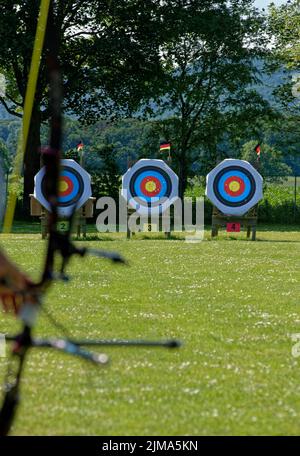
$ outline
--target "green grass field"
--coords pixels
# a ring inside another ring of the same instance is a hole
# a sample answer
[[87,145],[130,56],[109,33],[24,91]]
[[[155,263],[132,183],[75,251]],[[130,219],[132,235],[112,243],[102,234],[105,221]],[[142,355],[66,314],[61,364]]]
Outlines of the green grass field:
[[[98,368],[57,353],[33,351],[29,355],[22,387],[22,402],[12,434],[25,435],[198,435],[300,434],[300,359],[292,356],[292,334],[300,333],[299,290],[300,231],[292,227],[287,232],[283,226],[270,230],[266,227],[258,235],[258,242],[245,241],[241,234],[238,241],[223,235],[216,241],[205,240],[197,244],[189,244],[180,240],[140,239],[127,241],[120,237],[88,242],[91,246],[117,250],[129,259],[130,267],[116,266],[94,258],[74,259],[70,268],[72,280],[69,284],[56,284],[48,295],[45,305],[69,330],[73,336],[95,338],[180,338],[185,345],[179,350],[122,348],[107,349],[112,361],[108,367]],[[41,267],[45,243],[36,235],[19,234],[0,236],[0,242],[12,257],[36,278]],[[43,335],[59,335],[42,313],[35,333]],[[0,318],[0,333],[14,332],[19,324],[12,318],[2,314]],[[6,367],[6,359],[0,358],[0,376],[2,380]]]

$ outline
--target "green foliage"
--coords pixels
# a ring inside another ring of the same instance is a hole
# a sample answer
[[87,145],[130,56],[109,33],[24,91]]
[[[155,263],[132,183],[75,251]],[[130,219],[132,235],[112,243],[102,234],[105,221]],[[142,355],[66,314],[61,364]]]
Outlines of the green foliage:
[[125,119],[107,125],[105,129],[101,130],[98,135],[97,134],[93,140],[93,147],[97,148],[97,144],[106,143],[114,145],[114,157],[118,164],[119,169],[122,174],[126,172],[130,164],[143,157],[149,157],[154,158],[159,146],[159,142],[154,143],[148,141],[148,137],[151,131],[151,122],[144,121],[136,119]]
[[8,187],[8,193],[12,193],[16,195],[19,202],[22,200],[23,194],[23,178],[19,176],[14,174],[10,174],[9,178]]
[[155,117],[162,136],[173,144],[173,161],[180,180],[180,194],[182,195],[186,187],[188,176],[192,174],[191,166],[197,159],[205,161],[209,154],[209,162],[216,162],[218,155],[217,145],[226,134],[232,137],[247,126],[253,126],[258,117],[264,115],[267,105],[255,91],[249,88],[257,79],[257,72],[254,63],[256,56],[261,55],[264,42],[263,17],[253,11],[249,0],[237,2],[209,2],[190,2],[186,4],[173,1],[167,2],[168,16],[166,20],[170,29],[170,40],[163,45],[161,50],[164,75],[162,83],[163,91],[153,95],[154,102],[146,112]]
[[7,160],[7,166],[10,168],[12,165],[12,161],[16,151],[17,145],[17,140],[19,132],[20,126],[20,122],[13,119],[9,119],[5,120],[0,120],[0,137],[2,144],[4,143],[6,151],[5,152],[5,160]]
[[71,159],[79,163],[80,161],[80,154],[76,148],[75,148],[67,150],[63,154],[63,158],[67,159]]
[[289,68],[296,69],[300,69],[300,15],[299,0],[292,0],[280,6],[271,5],[269,9],[269,17],[268,19],[270,31],[273,37],[273,45],[275,45],[276,55],[279,60],[285,63]]
[[[259,203],[259,223],[284,223],[289,224],[300,223],[300,178],[297,178],[296,193],[296,205],[295,202],[295,182],[293,177],[281,176],[280,180],[277,175],[275,182],[273,178],[271,183],[269,182],[264,184],[263,198]],[[189,185],[186,191],[185,195],[189,197],[204,197],[205,195],[205,184],[202,178],[202,182],[195,178]],[[205,207],[205,221],[208,225],[211,223],[212,205],[210,201],[205,197],[204,201]]]
[[[284,162],[282,153],[278,150],[272,147],[267,144],[263,143],[261,145],[261,151],[259,163],[259,171],[264,178],[268,181],[274,182],[275,181],[279,181],[286,176],[291,175],[292,171],[290,167]],[[250,141],[243,145],[241,154],[241,158],[253,164],[257,164],[257,155],[255,151],[256,141]]]
[[3,167],[3,170],[5,173],[8,172],[9,168],[9,153],[8,149],[5,144],[0,137],[0,165],[4,166]]
[[[67,1],[55,0],[55,17],[57,25],[63,30],[61,52],[64,73],[65,111],[77,115],[77,119],[67,118],[64,127],[64,150],[71,151],[82,138],[85,145],[85,166],[92,173],[103,172],[104,160],[90,151],[102,144],[114,144],[114,156],[122,175],[132,162],[143,156],[165,158],[159,154],[159,144],[162,139],[172,142],[172,166],[179,175],[183,191],[187,183],[187,177],[208,172],[217,160],[228,155],[239,157],[241,144],[257,135],[265,115],[270,121],[270,130],[273,125],[272,112],[256,91],[261,68],[261,59],[266,48],[265,18],[253,10],[249,0],[224,2],[223,0],[185,3],[169,0],[165,2],[134,0],[112,0]],[[22,62],[29,62],[35,30],[38,2],[19,0],[14,1],[2,0],[0,8],[0,21],[4,24],[0,31],[0,67],[7,77],[7,93],[11,99],[10,110],[19,111],[22,105],[28,69]],[[289,23],[285,20],[292,11],[291,22],[295,27],[298,18],[295,8],[275,10],[269,12],[278,40],[276,49],[297,47],[297,41],[285,30]],[[43,58],[36,99],[36,111],[43,107],[39,120],[46,121],[49,115],[46,70]],[[0,137],[4,138],[11,156],[14,152],[18,125],[6,121],[0,123]],[[151,116],[153,122],[128,119],[109,125],[107,118],[130,114]],[[28,147],[25,181],[34,177],[28,173],[30,168],[38,164],[38,160],[33,160],[36,148]],[[48,129],[42,125],[42,145],[48,142]],[[288,152],[292,154],[299,149],[296,143]],[[265,141],[276,149],[283,150],[271,141]],[[286,174],[281,164],[277,174]],[[78,119],[85,124],[95,122],[88,127],[81,125]],[[292,138],[289,133],[286,137],[288,144]],[[7,39],[11,39],[11,45],[7,47]],[[10,31],[5,30],[9,23]]]
[[300,222],[300,211],[299,207],[300,201],[300,192],[299,181],[296,190],[296,205],[295,202],[295,189],[292,181],[291,186],[287,183],[279,185],[273,184],[268,184],[264,190],[264,198],[259,204],[259,221],[266,223],[282,223],[291,224]]
[[[53,20],[60,36],[60,58],[62,63],[64,102],[64,111],[76,115],[84,124],[97,119],[114,117],[136,111],[142,99],[147,98],[148,88],[159,73],[159,48],[162,38],[160,23],[160,3],[155,0],[146,3],[141,0],[111,0],[54,0],[53,5]],[[24,101],[40,3],[35,0],[0,0],[0,71],[6,77],[6,95],[0,97],[0,102],[10,114],[22,118]],[[44,51],[42,57],[38,81],[34,101],[31,126],[24,158],[24,197],[32,192],[34,176],[39,169],[40,127],[50,118],[47,68]],[[70,144],[65,149],[73,148],[75,144]]]
[[269,64],[271,68],[281,67],[285,66],[289,71],[288,75],[284,83],[276,90],[275,94],[278,99],[285,109],[295,112],[299,115],[300,105],[300,80],[299,76],[300,64],[300,15],[299,0],[292,0],[280,6],[271,5],[269,11],[268,24],[273,47],[269,60]]
[[119,195],[119,191],[121,179],[118,165],[116,161],[114,150],[114,146],[111,144],[103,144],[91,153],[96,153],[102,162],[102,170],[97,173],[92,173],[92,181],[93,195],[98,198],[102,196],[108,196],[113,198],[118,202]]

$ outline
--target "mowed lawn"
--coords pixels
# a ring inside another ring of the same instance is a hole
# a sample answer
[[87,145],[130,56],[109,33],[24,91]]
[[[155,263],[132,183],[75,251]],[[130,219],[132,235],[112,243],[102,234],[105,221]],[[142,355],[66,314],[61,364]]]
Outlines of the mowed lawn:
[[[13,430],[15,435],[199,435],[300,434],[300,358],[292,357],[292,334],[300,333],[300,231],[286,231],[258,231],[258,242],[231,239],[223,235],[217,240],[190,244],[181,240],[139,239],[127,241],[123,239],[91,241],[84,245],[119,251],[130,261],[129,268],[94,258],[74,259],[69,269],[72,280],[67,284],[55,284],[48,295],[44,306],[66,326],[72,336],[92,338],[142,338],[151,339],[180,338],[184,345],[178,350],[134,348],[111,348],[106,350],[112,360],[107,367],[97,367],[55,352],[33,350],[29,355],[22,385],[22,402]],[[10,236],[0,236],[0,242],[17,262],[37,278],[42,262],[45,243],[37,235],[14,234]],[[42,313],[35,332],[40,335],[61,335]],[[0,333],[15,331],[18,325],[13,318],[0,314]],[[0,357],[0,378],[4,376],[7,361]]]

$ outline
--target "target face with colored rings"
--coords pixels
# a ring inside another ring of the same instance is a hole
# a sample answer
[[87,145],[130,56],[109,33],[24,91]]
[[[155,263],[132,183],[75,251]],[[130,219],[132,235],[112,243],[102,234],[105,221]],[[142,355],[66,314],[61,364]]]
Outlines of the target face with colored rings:
[[[73,212],[74,206],[78,209],[88,200],[91,195],[91,180],[90,176],[78,163],[73,160],[61,160],[61,170],[59,180],[58,216],[68,216]],[[51,210],[50,206],[45,196],[45,168],[42,168],[36,176],[35,179],[35,197],[47,210]]]
[[262,191],[263,181],[262,177],[250,163],[242,160],[226,159],[214,168],[207,176],[206,195],[219,210],[225,214],[230,215],[243,215],[263,198]]
[[147,166],[145,169],[141,168],[134,173],[130,182],[130,191],[131,195],[135,198],[142,199],[141,204],[145,204],[145,201],[151,205],[155,206],[159,205],[162,198],[169,198],[171,192],[172,186],[171,180],[169,176],[166,171],[160,168],[153,166]]
[[178,177],[166,163],[162,160],[141,159],[131,168],[127,172],[123,177],[122,184],[122,195],[127,201],[130,206],[136,209],[138,213],[143,214],[155,213],[156,214],[164,212],[175,200],[178,196]]

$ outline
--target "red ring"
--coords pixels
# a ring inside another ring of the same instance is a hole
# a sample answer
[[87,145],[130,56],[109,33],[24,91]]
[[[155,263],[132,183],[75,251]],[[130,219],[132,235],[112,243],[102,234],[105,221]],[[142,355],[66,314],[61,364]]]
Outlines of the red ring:
[[[141,190],[143,194],[149,197],[154,197],[161,191],[161,187],[162,187],[160,182],[159,179],[153,176],[146,176],[142,181],[140,185]],[[146,185],[148,181],[152,181],[156,184],[156,188],[155,190],[151,192],[146,189]]]
[[[227,178],[225,182],[224,183],[224,188],[225,192],[231,196],[235,197],[239,196],[244,192],[245,188],[245,184],[243,180],[240,177],[236,176],[232,176],[228,178]],[[237,181],[240,185],[240,187],[238,191],[234,192],[231,190],[229,186],[231,182],[236,181]]]
[[68,195],[69,194],[73,191],[74,185],[72,181],[69,177],[65,176],[61,176],[60,180],[63,181],[67,182],[68,186],[66,190],[63,192],[59,192],[59,197],[63,197]]

